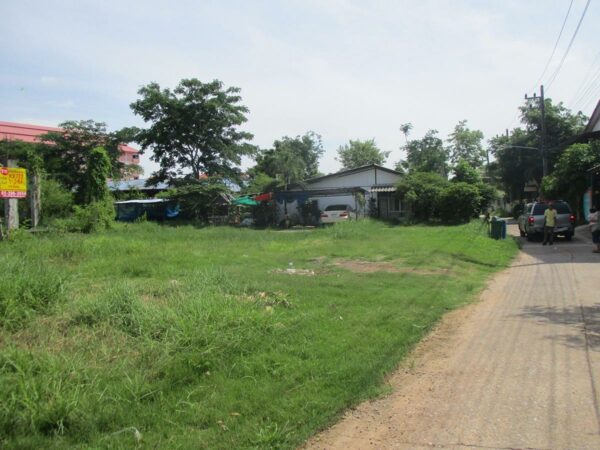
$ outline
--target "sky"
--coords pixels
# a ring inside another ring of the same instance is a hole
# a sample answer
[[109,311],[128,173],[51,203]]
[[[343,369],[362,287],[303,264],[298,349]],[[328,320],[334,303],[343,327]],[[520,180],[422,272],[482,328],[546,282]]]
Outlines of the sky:
[[[399,129],[401,123],[413,123],[412,138],[419,138],[429,129],[437,129],[445,139],[459,121],[466,119],[470,128],[483,130],[486,140],[518,125],[518,109],[525,94],[539,90],[539,78],[551,54],[571,0],[399,0],[393,1],[315,0],[247,1],[157,0],[53,0],[0,0],[0,120],[54,126],[64,121],[90,119],[105,122],[110,130],[145,124],[129,107],[141,86],[154,82],[173,89],[182,78],[197,78],[204,82],[219,79],[227,86],[240,87],[244,105],[251,109],[244,129],[254,134],[253,143],[265,149],[282,136],[298,136],[310,130],[321,135],[325,151],[319,170],[327,174],[341,169],[335,151],[351,139],[374,139],[381,150],[392,152],[386,164],[391,168],[401,157],[404,138]],[[600,98],[600,0],[592,0],[578,34],[558,74],[546,90],[547,96],[589,116]],[[551,64],[541,82],[547,84],[560,62],[588,0],[574,0],[565,27]],[[141,157],[147,176],[155,167],[147,153]]]

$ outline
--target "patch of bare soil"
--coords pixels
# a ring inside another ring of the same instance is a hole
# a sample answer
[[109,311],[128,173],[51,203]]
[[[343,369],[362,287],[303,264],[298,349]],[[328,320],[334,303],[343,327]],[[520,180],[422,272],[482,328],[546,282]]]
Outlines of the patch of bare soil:
[[333,262],[333,265],[356,273],[372,273],[377,272],[400,273],[408,273],[420,275],[445,275],[451,272],[447,269],[425,269],[405,267],[399,267],[392,261],[378,261],[352,260],[338,259]]

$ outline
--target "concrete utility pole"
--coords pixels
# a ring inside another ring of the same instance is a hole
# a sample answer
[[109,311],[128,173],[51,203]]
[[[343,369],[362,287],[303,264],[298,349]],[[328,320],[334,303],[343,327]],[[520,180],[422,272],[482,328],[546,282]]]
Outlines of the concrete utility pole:
[[[4,213],[6,229],[7,237],[11,229],[17,229],[19,226],[18,199],[14,198],[4,198]],[[6,161],[6,167],[12,168],[13,167],[17,167],[17,161],[8,159]]]
[[541,116],[541,129],[540,150],[542,161],[543,178],[548,175],[548,167],[546,153],[546,135],[545,112],[545,106],[544,87],[542,84],[540,87],[540,97],[537,97],[536,93],[533,94],[533,97],[529,97],[525,93],[525,100],[538,100]]

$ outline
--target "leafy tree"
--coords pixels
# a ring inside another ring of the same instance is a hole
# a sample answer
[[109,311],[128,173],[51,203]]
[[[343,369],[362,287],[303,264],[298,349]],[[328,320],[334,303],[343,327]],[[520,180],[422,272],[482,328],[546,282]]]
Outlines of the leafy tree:
[[292,138],[286,136],[281,139],[274,142],[271,149],[263,150],[257,155],[255,167],[250,171],[251,175],[258,173],[263,173],[272,178],[278,179],[287,184],[316,176],[318,173],[318,161],[324,152],[320,135],[310,131],[303,135]]
[[221,194],[227,193],[229,189],[224,183],[222,178],[214,177],[210,177],[200,180],[188,180],[183,184],[174,188],[159,194],[158,197],[167,198],[177,201],[181,208],[181,217],[207,222],[212,208],[215,202]]
[[551,174],[543,179],[542,186],[542,191],[545,196],[556,198],[565,198],[574,206],[578,217],[581,217],[582,208],[581,203],[582,196],[589,186],[589,174],[586,172],[591,168],[600,163],[600,141],[596,140],[586,144],[576,144],[569,146],[559,158]]
[[431,172],[436,173],[445,178],[448,173],[448,150],[444,147],[442,139],[438,138],[436,130],[429,130],[422,138],[408,141],[404,148],[407,155],[406,160],[401,164],[410,172]]
[[248,108],[240,104],[239,88],[234,87],[224,88],[222,82],[217,80],[207,83],[203,83],[197,79],[184,79],[172,90],[166,88],[162,90],[158,83],[151,83],[141,88],[138,92],[141,98],[130,105],[134,113],[142,117],[149,127],[138,132],[136,139],[144,149],[153,149],[151,159],[160,165],[160,169],[151,176],[151,182],[170,180],[186,175],[196,178],[203,173],[234,177],[239,172],[233,167],[240,164],[242,155],[252,155],[256,149],[247,142],[253,135],[238,128],[247,121]]
[[403,134],[405,138],[406,144],[408,144],[408,137],[413,127],[413,125],[409,122],[403,124],[401,124],[400,129],[400,130]]
[[448,140],[449,146],[450,158],[453,163],[457,163],[461,160],[467,161],[472,166],[476,168],[482,166],[486,156],[486,152],[482,145],[483,133],[478,130],[471,130],[466,126],[467,120],[462,120],[455,126],[454,130],[450,135]]
[[83,120],[81,121],[69,121],[59,124],[64,131],[50,132],[42,136],[42,140],[49,145],[43,146],[42,151],[44,162],[45,170],[70,190],[81,190],[87,169],[91,152],[98,147],[104,147],[112,168],[111,177],[118,178],[123,165],[118,160],[120,155],[119,144],[133,140],[134,129],[127,128],[114,132],[108,132],[104,122],[95,122],[91,120]]
[[461,158],[453,169],[454,175],[452,179],[453,182],[465,182],[471,184],[479,184],[482,180],[481,176],[477,170],[473,168],[471,164],[467,161]]
[[111,172],[111,166],[109,157],[106,151],[103,147],[96,147],[90,152],[85,175],[79,195],[81,196],[83,203],[87,204],[105,199],[109,196],[109,192],[107,182]]
[[348,144],[339,147],[337,160],[340,161],[344,169],[350,169],[371,164],[383,165],[390,153],[379,150],[375,143],[374,139],[364,141],[356,140],[350,140]]
[[[510,198],[522,200],[523,196],[523,188],[528,181],[533,180],[541,181],[543,173],[542,156],[539,150],[541,142],[541,115],[538,105],[525,103],[520,109],[522,127],[515,128],[510,132],[509,136],[501,135],[496,136],[490,140],[490,149],[496,160],[492,167],[493,171],[497,174]],[[587,118],[580,112],[574,114],[561,103],[554,104],[551,99],[545,99],[545,110],[546,138],[545,144],[548,167],[553,168],[564,149],[564,143],[581,132],[587,122]]]

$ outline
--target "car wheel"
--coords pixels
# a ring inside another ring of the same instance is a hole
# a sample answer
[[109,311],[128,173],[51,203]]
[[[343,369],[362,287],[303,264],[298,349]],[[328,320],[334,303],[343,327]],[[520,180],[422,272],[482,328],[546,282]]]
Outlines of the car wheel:
[[534,241],[535,239],[535,234],[533,233],[527,233],[526,236],[527,240],[530,242]]

